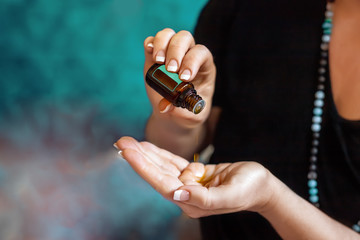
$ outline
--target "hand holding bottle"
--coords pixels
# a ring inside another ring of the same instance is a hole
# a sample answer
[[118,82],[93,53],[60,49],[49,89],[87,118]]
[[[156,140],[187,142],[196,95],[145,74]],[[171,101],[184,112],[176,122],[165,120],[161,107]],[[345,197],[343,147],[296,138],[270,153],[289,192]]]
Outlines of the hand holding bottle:
[[154,63],[165,64],[166,70],[170,72],[178,73],[181,80],[185,82],[190,82],[194,84],[198,94],[205,100],[207,106],[201,114],[195,115],[182,109],[174,107],[169,101],[165,99],[152,89],[146,85],[148,95],[154,110],[154,114],[164,114],[174,116],[172,119],[180,124],[192,125],[204,122],[210,113],[211,99],[214,91],[215,79],[215,67],[211,53],[204,45],[196,45],[193,36],[188,31],[181,31],[176,33],[171,29],[164,29],[156,34],[155,37],[149,37],[144,41],[145,55],[144,75]]

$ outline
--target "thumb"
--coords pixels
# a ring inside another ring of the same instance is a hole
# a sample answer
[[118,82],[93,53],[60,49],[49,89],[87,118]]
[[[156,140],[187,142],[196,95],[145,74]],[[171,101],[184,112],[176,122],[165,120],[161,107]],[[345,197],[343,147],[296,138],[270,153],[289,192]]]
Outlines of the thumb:
[[159,107],[159,111],[162,113],[165,113],[171,111],[174,107],[169,101],[164,98],[160,100],[158,107]]
[[200,185],[187,185],[179,188],[178,190],[174,191],[173,200],[183,202],[181,203],[192,205],[202,209],[214,210],[222,207],[221,200],[222,197],[225,197],[221,186],[217,187],[212,187],[208,188]]
[[154,46],[153,45],[154,37],[150,36],[151,37],[147,37],[144,41],[144,53],[145,57],[144,72],[144,76],[148,70],[155,62],[153,59],[153,50]]

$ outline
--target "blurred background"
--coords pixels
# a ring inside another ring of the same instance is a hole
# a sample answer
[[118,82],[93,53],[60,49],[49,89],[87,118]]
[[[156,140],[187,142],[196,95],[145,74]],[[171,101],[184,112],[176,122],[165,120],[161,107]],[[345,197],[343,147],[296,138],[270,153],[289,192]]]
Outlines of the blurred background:
[[177,31],[184,29],[193,32],[197,18],[206,1],[176,0],[129,1],[123,0],[0,0],[0,240],[54,240],[157,239],[197,239],[199,233],[197,221],[186,218],[175,205],[165,200],[133,172],[126,162],[119,159],[112,145],[120,136],[129,135],[142,140],[146,120],[152,110],[146,96],[143,78],[143,39],[166,27],[170,27]]

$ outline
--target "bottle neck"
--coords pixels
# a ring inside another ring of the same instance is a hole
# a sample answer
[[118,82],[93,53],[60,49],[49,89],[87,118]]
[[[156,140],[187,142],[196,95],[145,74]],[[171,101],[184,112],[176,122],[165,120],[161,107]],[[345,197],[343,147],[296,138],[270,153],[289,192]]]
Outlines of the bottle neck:
[[200,113],[204,108],[205,106],[205,101],[200,97],[202,96],[197,95],[196,90],[192,89],[193,90],[188,91],[181,104],[181,107],[185,108],[192,112],[196,114]]

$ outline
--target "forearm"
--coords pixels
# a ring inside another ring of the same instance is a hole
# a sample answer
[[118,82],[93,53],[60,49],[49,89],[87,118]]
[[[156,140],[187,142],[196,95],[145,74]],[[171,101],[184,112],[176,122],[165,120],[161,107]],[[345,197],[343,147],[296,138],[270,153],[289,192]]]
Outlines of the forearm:
[[277,186],[269,203],[267,208],[260,212],[272,225],[282,238],[294,240],[299,239],[327,239],[325,240],[334,239],[359,239],[359,235],[354,231],[331,218],[308,202],[293,192],[279,180],[274,177],[275,186]]
[[145,133],[147,141],[151,142],[159,147],[163,148],[173,153],[183,157],[188,160],[193,159],[193,155],[199,150],[206,138],[206,123],[199,124],[198,126],[191,126],[181,125],[174,121],[170,121],[170,116],[158,116],[153,114],[149,119],[147,124]]

